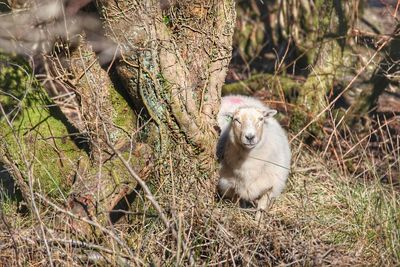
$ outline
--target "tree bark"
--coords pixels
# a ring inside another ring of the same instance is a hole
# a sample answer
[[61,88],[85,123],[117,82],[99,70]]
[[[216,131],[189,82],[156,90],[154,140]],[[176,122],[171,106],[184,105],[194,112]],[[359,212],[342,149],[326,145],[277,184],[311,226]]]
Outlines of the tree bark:
[[[122,47],[122,56],[117,65],[117,69],[119,77],[127,88],[135,104],[135,108],[139,111],[144,108],[146,112],[146,119],[150,119],[154,123],[150,126],[148,139],[155,144],[161,154],[167,151],[174,144],[173,140],[185,139],[200,156],[205,163],[214,155],[214,146],[216,135],[213,129],[220,99],[221,89],[224,82],[228,64],[231,56],[231,47],[235,18],[234,1],[182,1],[173,3],[168,9],[157,1],[148,1],[136,2],[128,6],[125,1],[112,2],[108,1],[99,1],[99,8],[107,24],[107,31],[109,36]],[[119,16],[125,19],[112,19]],[[186,23],[180,23],[184,19]]]
[[376,107],[380,96],[385,90],[391,82],[399,82],[395,80],[397,76],[395,74],[399,71],[398,63],[400,59],[400,25],[398,25],[388,40],[384,41],[383,45],[388,41],[388,46],[382,47],[383,57],[380,63],[379,63],[370,79],[372,86],[367,88],[364,88],[362,92],[355,100],[347,112],[345,119],[346,123],[352,126],[359,124],[359,118],[366,115],[373,113]]

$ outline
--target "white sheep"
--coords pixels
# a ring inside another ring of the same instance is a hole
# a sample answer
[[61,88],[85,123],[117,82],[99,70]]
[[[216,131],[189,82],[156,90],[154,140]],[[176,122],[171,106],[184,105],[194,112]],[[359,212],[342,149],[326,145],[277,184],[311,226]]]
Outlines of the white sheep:
[[257,203],[257,207],[256,220],[260,220],[262,212],[270,206],[271,200],[280,195],[285,186],[287,178],[289,173],[291,154],[287,137],[284,131],[280,125],[273,117],[278,111],[269,108],[260,101],[254,98],[235,95],[222,98],[221,107],[217,118],[221,133],[217,146],[217,157],[221,163],[220,176],[218,187],[218,191],[223,197],[232,199],[237,198],[245,201]]

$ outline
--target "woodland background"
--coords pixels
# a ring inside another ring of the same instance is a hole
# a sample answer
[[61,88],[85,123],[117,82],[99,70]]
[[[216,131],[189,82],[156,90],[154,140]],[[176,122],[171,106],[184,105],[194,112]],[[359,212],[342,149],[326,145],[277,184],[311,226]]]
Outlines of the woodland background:
[[[198,0],[194,1],[154,0],[87,0],[49,1],[1,0],[0,8],[0,266],[33,265],[45,266],[62,265],[229,265],[398,265],[400,261],[400,87],[400,2],[392,0],[334,0],[330,1],[310,0]],[[288,132],[293,156],[291,173],[286,190],[275,203],[262,223],[255,222],[253,209],[240,209],[237,204],[220,200],[216,194],[218,164],[215,158],[215,144],[218,137],[215,118],[222,94],[252,94],[279,111],[278,119]]]

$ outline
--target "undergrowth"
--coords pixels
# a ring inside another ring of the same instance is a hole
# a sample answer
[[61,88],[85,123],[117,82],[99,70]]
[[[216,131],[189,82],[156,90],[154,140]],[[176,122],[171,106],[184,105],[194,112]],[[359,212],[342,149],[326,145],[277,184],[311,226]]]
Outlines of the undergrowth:
[[[246,265],[250,266],[288,264],[293,265],[395,265],[400,262],[400,200],[397,187],[392,184],[382,182],[372,167],[368,172],[369,179],[359,179],[341,170],[340,164],[321,152],[317,152],[298,140],[291,143],[293,154],[292,171],[285,191],[268,212],[263,222],[259,223],[254,220],[254,211],[250,209],[240,209],[237,204],[220,200],[216,196],[215,188],[218,178],[215,171],[201,173],[195,161],[191,158],[169,155],[163,164],[163,172],[154,173],[149,183],[157,200],[166,211],[178,233],[178,243],[161,222],[155,210],[140,190],[125,218],[118,223],[107,227],[112,234],[98,229],[96,236],[88,238],[69,231],[67,224],[60,228],[57,219],[62,213],[51,205],[41,203],[39,207],[41,218],[45,221],[47,242],[50,246],[50,255],[54,263],[72,266],[88,263],[99,266],[132,264],[141,265],[188,265],[191,258],[198,265]],[[36,218],[16,212],[17,201],[2,201],[1,248],[0,257],[5,265],[15,265],[26,263],[46,265],[48,258],[41,235],[37,233]],[[360,152],[365,162],[370,162],[369,153],[365,150]],[[117,236],[134,253],[130,256],[125,247],[116,241]]]

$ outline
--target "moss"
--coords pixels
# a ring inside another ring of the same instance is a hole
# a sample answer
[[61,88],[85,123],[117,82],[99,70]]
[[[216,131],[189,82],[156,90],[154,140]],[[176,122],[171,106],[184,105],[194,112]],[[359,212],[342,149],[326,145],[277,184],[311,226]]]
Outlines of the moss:
[[321,113],[327,106],[327,95],[333,88],[336,75],[342,71],[343,63],[343,55],[340,47],[336,41],[332,39],[330,41],[323,43],[319,51],[318,61],[307,78],[306,82],[302,85],[296,102],[298,106],[304,107],[308,114],[306,117],[310,119],[305,119],[301,125],[301,119],[299,114],[292,119],[293,123],[297,128],[301,129],[312,119],[316,119],[316,123],[314,123],[308,128],[308,132],[316,136],[320,136],[323,130],[318,126],[323,124],[327,114]]
[[171,24],[171,17],[167,15],[163,16],[163,22],[166,26],[170,26]]
[[3,92],[0,95],[0,102],[6,113],[8,113],[14,109],[19,103],[21,98],[22,99],[27,88],[33,81],[29,77],[29,69],[28,67],[21,57],[13,56],[8,57],[5,55],[0,53],[0,88]]
[[246,95],[250,95],[255,92],[266,88],[271,89],[277,96],[281,95],[279,93],[280,88],[284,91],[285,95],[289,96],[301,86],[301,83],[289,77],[285,76],[279,76],[271,74],[265,73],[254,75],[252,77],[246,80],[235,83],[224,85],[222,89],[222,95],[237,94]]
[[[290,128],[291,132],[297,133],[301,131],[305,126],[307,123],[311,121],[312,117],[308,114],[306,113],[304,108],[303,108],[299,106],[293,109],[291,113],[290,122]],[[321,126],[318,121],[313,123],[307,128],[307,131],[316,137],[321,137],[323,136],[323,132],[321,128]]]
[[133,111],[126,100],[124,98],[120,93],[116,91],[114,87],[113,87],[109,89],[110,95],[111,103],[115,112],[113,112],[113,122],[117,127],[121,128],[127,132],[132,133],[135,126],[137,122],[136,117]]
[[291,131],[296,133],[302,130],[302,128],[304,125],[304,124],[308,119],[305,112],[304,111],[297,108],[298,109],[294,109],[291,115],[290,127]]
[[[64,122],[52,115],[53,104],[41,86],[29,75],[29,71],[22,71],[28,69],[27,63],[23,65],[10,65],[0,70],[0,98],[5,105],[5,109],[8,119],[11,123],[11,127],[2,113],[0,116],[1,138],[2,146],[4,150],[0,157],[5,156],[17,166],[25,179],[29,177],[28,173],[30,168],[33,175],[35,187],[51,195],[58,195],[63,194],[68,191],[71,183],[69,178],[74,175],[76,163],[80,157],[85,156],[70,138],[70,134]],[[15,62],[13,57],[9,57],[9,62]]]

